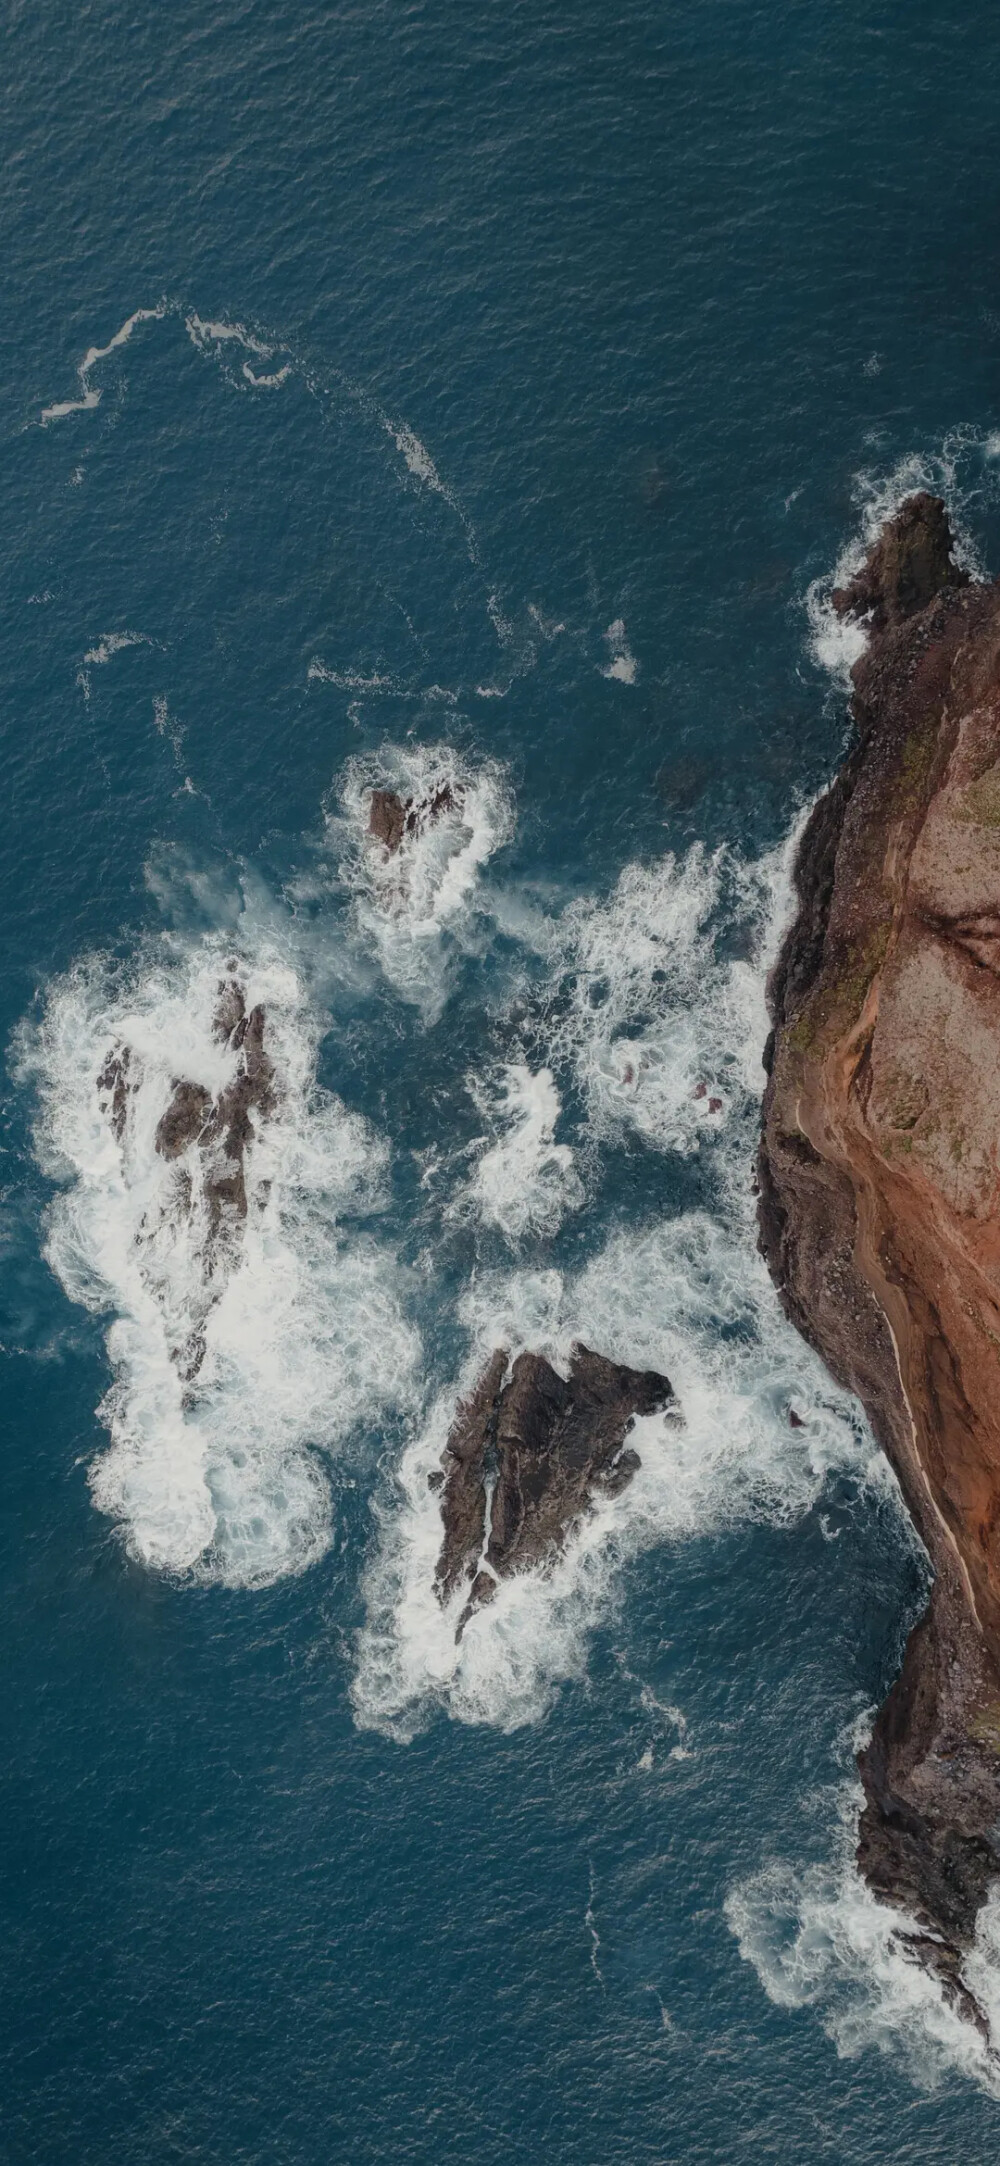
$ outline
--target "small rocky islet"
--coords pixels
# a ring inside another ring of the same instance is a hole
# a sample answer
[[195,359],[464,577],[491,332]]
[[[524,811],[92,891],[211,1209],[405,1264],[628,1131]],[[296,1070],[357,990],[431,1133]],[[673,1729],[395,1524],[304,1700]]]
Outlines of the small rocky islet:
[[458,1624],[459,1635],[471,1615],[494,1597],[502,1578],[551,1563],[582,1516],[600,1500],[621,1493],[639,1470],[641,1456],[627,1440],[635,1417],[677,1408],[669,1381],[657,1372],[633,1370],[578,1344],[573,1349],[566,1378],[540,1353],[494,1351],[469,1397],[458,1406],[440,1466],[429,1478],[440,1494],[443,1539],[434,1582],[442,1605],[462,1586],[467,1596]]

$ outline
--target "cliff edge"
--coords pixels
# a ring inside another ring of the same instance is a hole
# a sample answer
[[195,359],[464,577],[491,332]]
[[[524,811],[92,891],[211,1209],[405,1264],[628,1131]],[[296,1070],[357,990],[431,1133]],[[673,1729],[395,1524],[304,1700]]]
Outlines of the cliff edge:
[[838,1379],[859,1397],[893,1466],[934,1568],[932,1596],[859,1764],[866,1801],[859,1828],[858,1864],[879,1897],[907,1908],[923,1929],[917,1947],[968,2014],[983,2024],[960,1973],[990,1881],[1000,1873],[1000,585],[973,582],[955,562],[945,506],[923,493],[902,506],[834,607],[867,623],[869,647],[853,669],[855,741],[836,781],[811,812],[795,865],[798,909],[768,986],[772,1023],[759,1162],[759,1239],[786,1312]]

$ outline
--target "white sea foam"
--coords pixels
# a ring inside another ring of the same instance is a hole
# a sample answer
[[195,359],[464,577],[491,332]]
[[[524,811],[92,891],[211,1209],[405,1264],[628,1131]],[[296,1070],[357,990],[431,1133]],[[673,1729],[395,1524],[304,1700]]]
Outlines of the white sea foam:
[[914,453],[901,460],[887,473],[868,467],[855,476],[854,495],[859,514],[858,527],[839,555],[834,570],[811,582],[805,598],[812,658],[844,689],[849,688],[851,667],[866,650],[869,635],[862,620],[838,617],[831,604],[834,590],[845,586],[861,569],[883,526],[915,492],[926,490],[942,496],[948,505],[955,541],[956,560],[976,578],[986,576],[965,517],[983,489],[982,460],[990,456],[990,440],[968,429],[949,434],[939,452]]
[[[756,965],[730,963],[737,987],[712,963],[705,928],[708,907],[678,917],[677,940],[701,949],[701,972],[682,964],[687,997],[696,1006],[695,1042],[710,1049],[727,1042],[738,1086],[730,1090],[731,1128],[715,1212],[690,1212],[643,1230],[618,1233],[579,1274],[530,1269],[473,1278],[460,1305],[470,1350],[462,1372],[402,1456],[395,1500],[383,1503],[382,1542],[367,1583],[368,1613],[354,1686],[356,1720],[394,1735],[410,1735],[440,1705],[457,1719],[512,1729],[542,1717],[562,1683],[583,1673],[590,1631],[614,1601],[626,1560],[653,1544],[690,1539],[751,1518],[785,1521],[815,1506],[833,1469],[881,1482],[883,1466],[854,1402],[839,1391],[783,1318],[756,1246],[749,1169],[765,1014],[762,988],[786,893],[791,845],[741,880],[748,908],[758,913]],[[439,1499],[427,1480],[439,1464],[457,1399],[467,1392],[494,1347],[543,1351],[564,1372],[576,1339],[632,1366],[657,1369],[671,1378],[680,1413],[645,1417],[633,1426],[641,1467],[622,1494],[598,1502],[549,1569],[509,1578],[455,1641],[462,1591],[442,1610],[432,1587],[441,1534]],[[650,888],[631,870],[619,885],[601,932],[602,968],[630,972],[632,945],[622,923],[608,940],[608,924],[627,916],[625,897],[633,897],[634,947],[643,950]],[[718,873],[697,856],[667,875],[667,913],[676,907],[678,878],[704,903]],[[650,955],[636,967],[647,990],[670,951],[661,916]],[[579,1061],[580,1034],[573,1020],[561,1048]],[[605,1127],[604,1093],[597,1093],[597,1123]]]
[[549,643],[569,630],[564,620],[548,618],[535,603],[528,603],[528,613],[544,640]]
[[[445,1003],[456,961],[465,948],[476,946],[480,878],[486,863],[513,831],[513,801],[503,771],[495,762],[466,760],[446,744],[385,746],[376,755],[349,761],[340,784],[338,813],[329,818],[330,841],[339,853],[339,875],[353,895],[356,932],[395,989],[433,1021]],[[419,819],[393,854],[370,833],[371,792],[376,788],[389,788],[419,808],[447,792],[448,804],[433,816]]]
[[[90,1472],[94,1501],[122,1528],[130,1554],[149,1567],[254,1586],[312,1563],[331,1539],[329,1476],[320,1457],[413,1395],[420,1348],[399,1307],[391,1259],[356,1221],[378,1209],[387,1153],[367,1124],[314,1084],[318,1027],[293,960],[264,938],[231,950],[214,934],[196,942],[160,941],[125,972],[93,958],[53,985],[38,1030],[21,1034],[20,1073],[36,1082],[40,1104],[35,1143],[41,1163],[62,1186],[50,1210],[46,1254],[69,1296],[94,1311],[114,1314],[106,1339],[114,1380],[99,1411],[111,1438]],[[249,1005],[263,1002],[278,1105],[246,1152],[248,1211],[243,1225],[214,1247],[195,1146],[173,1163],[155,1150],[156,1129],[178,1075],[216,1093],[230,1080],[236,1057],[212,1032],[221,976],[236,974]],[[121,1146],[101,1105],[97,1079],[114,1047],[129,1048],[129,1112]],[[186,1386],[174,1351],[203,1334],[205,1359]]]
[[338,688],[358,692],[373,692],[396,691],[400,689],[397,679],[390,674],[349,669],[339,670],[328,667],[318,656],[310,661],[307,671],[307,680],[330,683]]
[[40,424],[44,426],[75,413],[93,410],[100,402],[102,391],[90,381],[94,371],[99,363],[127,344],[137,327],[144,322],[162,319],[167,312],[167,304],[162,302],[156,306],[136,309],[124,322],[105,346],[91,346],[78,366],[77,373],[80,389],[80,397],[55,403],[43,409],[40,416]]
[[281,387],[293,373],[292,363],[285,363],[277,370],[270,373],[255,373],[249,363],[244,363],[242,371],[244,378],[255,388],[275,389]]
[[457,1191],[449,1207],[450,1215],[470,1214],[496,1227],[514,1243],[530,1233],[554,1235],[567,1212],[582,1207],[585,1194],[570,1146],[554,1141],[561,1101],[550,1069],[544,1067],[534,1074],[526,1064],[507,1063],[497,1075],[469,1079],[469,1088],[491,1132],[471,1148],[477,1163],[468,1180]]
[[170,714],[168,700],[164,695],[156,695],[153,701],[153,714],[154,726],[158,734],[168,740],[174,753],[175,759],[179,760],[185,733],[184,726]]
[[[767,1030],[764,984],[777,927],[786,909],[797,826],[787,845],[755,866],[743,867],[723,850],[711,856],[695,845],[681,860],[669,855],[651,866],[627,864],[609,898],[579,898],[563,912],[551,935],[551,1012],[546,1041],[554,1068],[570,1065],[588,1106],[592,1134],[603,1142],[630,1125],[658,1147],[688,1154],[756,1107],[761,1089],[760,1056]],[[736,913],[750,954],[716,959],[713,926]]]
[[[829,1858],[803,1867],[776,1861],[731,1890],[725,1912],[744,1959],[753,1965],[770,2000],[787,2010],[814,2008],[841,2057],[852,2060],[871,2050],[900,2062],[919,2088],[934,2089],[958,2071],[1000,2099],[1000,2055],[954,2007],[911,1943],[919,1928],[905,1913],[878,1902],[855,1868],[854,1853],[862,1794],[856,1777],[845,1781],[835,1799],[836,1834]],[[995,1895],[979,1916],[974,1947],[964,1965],[965,1980],[990,2023],[992,2038],[1000,2044],[1000,1902]]]
[[601,673],[605,678],[632,686],[637,679],[638,667],[637,662],[628,645],[624,620],[618,617],[611,624],[603,636],[608,650],[608,661],[601,669]]

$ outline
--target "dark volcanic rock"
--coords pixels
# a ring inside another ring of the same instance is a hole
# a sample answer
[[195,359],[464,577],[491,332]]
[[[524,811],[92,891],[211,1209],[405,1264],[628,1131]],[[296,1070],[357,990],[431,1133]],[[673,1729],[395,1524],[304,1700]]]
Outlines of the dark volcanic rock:
[[104,1104],[116,1140],[121,1143],[126,1132],[129,1094],[132,1083],[132,1056],[130,1047],[115,1046],[110,1052],[97,1080],[97,1090]]
[[922,611],[943,588],[968,586],[970,575],[954,562],[952,535],[944,503],[924,491],[908,499],[876,540],[863,567],[844,589],[835,590],[832,599],[836,612],[869,618],[873,629],[880,632]]
[[459,1629],[472,1609],[491,1597],[499,1577],[537,1565],[556,1551],[595,1495],[619,1493],[640,1465],[638,1454],[624,1443],[633,1416],[661,1410],[674,1399],[669,1381],[658,1373],[633,1371],[578,1345],[573,1350],[569,1379],[563,1379],[543,1356],[523,1352],[509,1368],[507,1354],[495,1352],[470,1398],[459,1406],[443,1459],[445,1478],[441,1501],[444,1537],[435,1580],[442,1602],[463,1582],[469,1586],[469,1598]]
[[409,801],[405,801],[396,792],[388,789],[379,789],[372,791],[369,824],[371,835],[383,843],[390,854],[394,854],[400,847],[405,830],[406,817]]
[[155,1141],[157,1151],[167,1159],[178,1156],[200,1137],[206,1126],[212,1106],[211,1094],[203,1086],[189,1082],[180,1081],[175,1083],[172,1098],[157,1127]]
[[935,1571],[932,1599],[859,1762],[866,1800],[859,1831],[858,1864],[879,1896],[916,1916],[925,1937],[905,1944],[933,1967],[956,2005],[973,2012],[960,1972],[989,1883],[1000,1873],[1000,861],[1000,585],[973,584],[954,566],[945,507],[922,495],[900,509],[839,606],[870,612],[871,644],[853,670],[856,740],[840,773],[806,824],[796,863],[797,912],[768,987],[773,1022],[758,1172],[760,1241],[787,1314],[864,1406],[897,1475]]
[[383,843],[389,854],[396,854],[405,839],[413,837],[429,824],[446,814],[461,809],[461,793],[445,780],[422,796],[403,798],[391,789],[377,789],[372,792],[369,819],[369,830],[372,836]]
[[245,1218],[247,1209],[244,1154],[255,1133],[255,1119],[264,1120],[275,1110],[274,1068],[264,1048],[265,1012],[259,1005],[247,1016],[241,988],[234,982],[220,984],[219,1003],[214,1024],[215,1034],[228,1040],[239,1055],[238,1073],[214,1102],[205,1087],[185,1080],[176,1081],[170,1102],[156,1129],[156,1149],[166,1158],[177,1157],[197,1142],[205,1158],[204,1190],[213,1232],[227,1216]]

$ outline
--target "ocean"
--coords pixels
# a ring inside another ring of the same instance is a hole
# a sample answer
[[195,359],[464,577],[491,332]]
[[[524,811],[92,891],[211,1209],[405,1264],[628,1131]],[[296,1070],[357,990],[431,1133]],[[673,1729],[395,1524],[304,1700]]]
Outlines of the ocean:
[[[863,1417],[783,1320],[755,1244],[753,1177],[768,967],[788,915],[795,834],[844,751],[851,642],[828,607],[835,576],[914,486],[945,494],[969,565],[1000,571],[1000,21],[984,5],[650,0],[497,6],[180,0],[168,10],[14,5],[5,41],[2,367],[3,1097],[0,1322],[3,1368],[2,2160],[54,2166],[624,2166],[983,2159],[1000,2139],[1000,2065],[907,1954],[853,1869],[857,1750],[927,1595],[927,1566]],[[574,1340],[671,1377],[684,1420],[642,1417],[636,1480],[587,1519],[550,1573],[511,1579],[458,1640],[432,1589],[440,1529],[432,1475],[456,1404],[496,1345],[567,1359]],[[176,1077],[224,1086],[214,1004],[228,978],[265,1010],[277,1111],[248,1157],[246,1231],[214,1264],[155,1136]],[[365,833],[372,788],[448,795],[450,810],[387,863]],[[1000,2039],[1000,1903],[986,1911],[972,1963]],[[102,1077],[128,1049],[128,1139],[116,1141]]]

